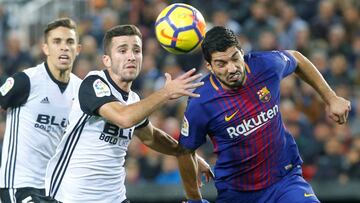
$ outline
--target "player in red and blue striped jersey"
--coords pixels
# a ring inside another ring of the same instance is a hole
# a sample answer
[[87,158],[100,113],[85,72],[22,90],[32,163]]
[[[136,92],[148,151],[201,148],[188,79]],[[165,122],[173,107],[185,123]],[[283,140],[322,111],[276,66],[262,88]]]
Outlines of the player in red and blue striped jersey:
[[297,51],[280,51],[254,52],[244,55],[234,33],[230,30],[223,27],[215,27],[208,31],[202,44],[202,49],[210,74],[203,79],[204,86],[197,88],[194,92],[201,94],[201,98],[190,98],[185,113],[179,143],[191,153],[181,157],[182,161],[179,166],[188,198],[194,200],[201,199],[200,193],[196,187],[196,163],[193,152],[200,146],[206,142],[206,136],[209,136],[214,146],[214,151],[218,156],[215,168],[215,184],[218,191],[217,202],[237,202],[319,202],[311,187],[303,178],[301,168],[302,161],[294,139],[284,126],[280,112],[280,83],[283,78],[295,72],[303,80],[311,85],[320,95],[329,108],[330,117],[339,124],[345,123],[350,109],[350,102],[336,95],[310,61]]

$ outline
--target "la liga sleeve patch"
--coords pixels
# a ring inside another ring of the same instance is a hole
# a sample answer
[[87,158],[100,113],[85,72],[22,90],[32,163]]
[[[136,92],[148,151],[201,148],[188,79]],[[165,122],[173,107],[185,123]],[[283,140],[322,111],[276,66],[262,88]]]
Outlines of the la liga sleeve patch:
[[14,85],[14,78],[11,77],[10,76],[0,88],[0,92],[2,96],[4,96],[11,90]]
[[181,129],[181,133],[182,135],[187,137],[188,135],[189,137],[189,124],[187,118],[184,116]]
[[109,86],[100,79],[96,79],[93,84],[93,88],[96,95],[98,97],[110,96],[111,94],[111,92]]

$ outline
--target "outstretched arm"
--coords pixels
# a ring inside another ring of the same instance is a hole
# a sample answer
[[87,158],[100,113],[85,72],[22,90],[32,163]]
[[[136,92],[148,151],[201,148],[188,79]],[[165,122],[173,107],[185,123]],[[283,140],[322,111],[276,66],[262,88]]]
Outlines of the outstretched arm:
[[194,82],[202,76],[200,74],[192,75],[195,73],[195,69],[192,69],[179,77],[175,79],[171,79],[171,77],[169,74],[165,74],[166,80],[164,87],[158,91],[154,93],[148,97],[138,102],[128,105],[124,105],[116,101],[107,103],[103,105],[99,108],[98,113],[104,118],[108,120],[122,128],[129,128],[139,123],[147,117],[157,109],[169,100],[178,98],[184,96],[199,97],[200,95],[192,93],[191,90],[202,85],[204,82]]
[[331,88],[314,65],[304,56],[300,52],[296,51],[289,50],[288,52],[297,60],[298,66],[295,72],[299,77],[313,87],[320,95],[327,106],[327,110],[331,119],[340,124],[344,124],[347,120],[348,114],[351,109],[350,101],[336,95],[336,94]]

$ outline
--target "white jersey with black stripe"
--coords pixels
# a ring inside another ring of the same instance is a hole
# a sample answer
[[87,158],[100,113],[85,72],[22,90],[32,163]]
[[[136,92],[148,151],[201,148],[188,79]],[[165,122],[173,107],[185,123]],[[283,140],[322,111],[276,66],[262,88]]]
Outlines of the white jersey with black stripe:
[[[55,153],[56,148],[60,141],[68,123],[68,116],[73,102],[78,90],[81,80],[76,76],[71,74],[69,83],[66,86],[65,90],[61,90],[58,83],[50,74],[50,72],[44,62],[35,67],[24,70],[24,72],[17,74],[23,77],[11,77],[7,81],[1,88],[1,103],[5,105],[7,109],[6,128],[2,153],[0,188],[15,188],[30,187],[43,189],[45,186],[45,173],[48,162]],[[14,98],[19,98],[19,94],[28,94],[22,105],[14,105]],[[16,86],[19,84],[26,84],[22,86]],[[6,95],[10,97],[5,99]],[[20,89],[27,89],[23,91]]]
[[97,113],[97,109],[102,105],[109,102],[116,101],[120,102],[126,105],[140,101],[139,96],[134,92],[125,93],[119,89],[111,79],[107,71],[91,71],[83,81],[79,91],[79,96],[75,101],[73,108],[70,114],[70,124],[60,144],[57,149],[54,157],[50,160],[46,175],[46,193],[57,200],[63,202],[71,203],[72,202],[121,202],[126,199],[124,182],[126,173],[125,175],[124,163],[128,145],[132,137],[135,126],[125,129],[120,128],[101,117]]

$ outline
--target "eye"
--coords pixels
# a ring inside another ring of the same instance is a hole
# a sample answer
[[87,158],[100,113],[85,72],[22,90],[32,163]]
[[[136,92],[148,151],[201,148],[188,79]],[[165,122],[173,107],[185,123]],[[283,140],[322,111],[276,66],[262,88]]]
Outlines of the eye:
[[223,62],[217,62],[215,65],[220,68],[225,66],[225,63]]
[[75,41],[73,40],[68,40],[67,44],[68,43],[70,45],[71,45],[75,44]]
[[134,53],[138,54],[141,53],[141,49],[134,49]]
[[118,52],[122,54],[125,54],[126,53],[126,49],[119,49]]
[[60,44],[61,42],[61,40],[57,39],[53,40],[53,43],[56,44]]

